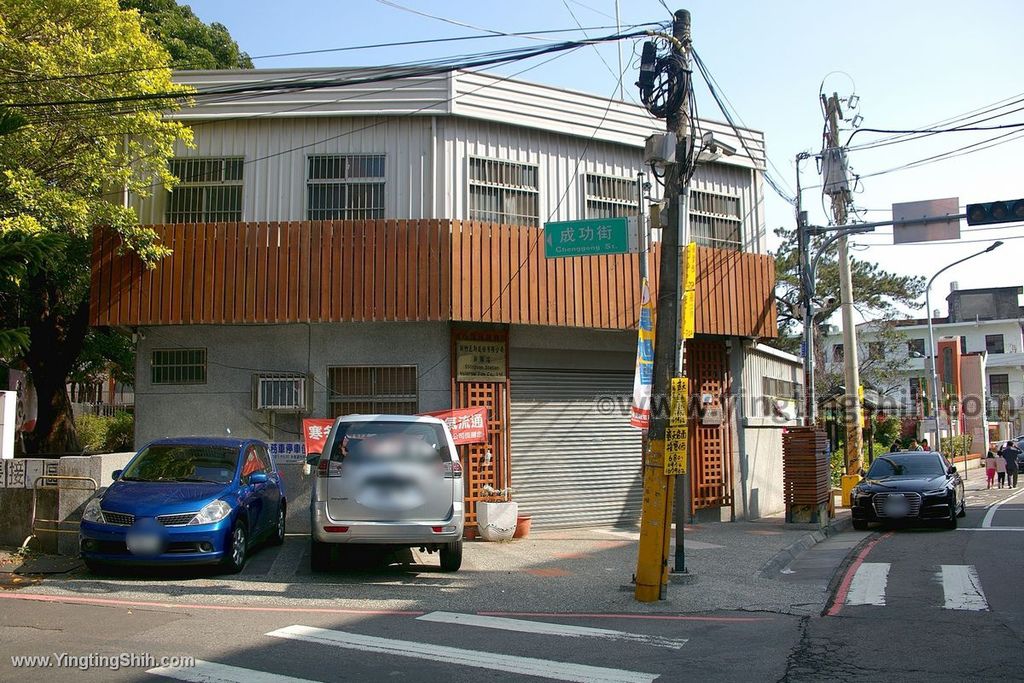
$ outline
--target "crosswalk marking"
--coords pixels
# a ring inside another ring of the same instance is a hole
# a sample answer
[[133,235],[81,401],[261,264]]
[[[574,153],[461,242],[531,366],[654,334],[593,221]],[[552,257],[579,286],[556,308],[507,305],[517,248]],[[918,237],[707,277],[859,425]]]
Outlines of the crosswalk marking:
[[419,616],[417,620],[454,624],[545,635],[573,637],[591,637],[649,645],[679,650],[686,643],[688,639],[676,639],[652,635],[637,634],[614,630],[525,620],[438,611]]
[[408,657],[464,666],[507,672],[563,681],[610,683],[649,683],[657,679],[659,675],[624,670],[502,654],[372,636],[300,625],[294,625],[265,634],[273,637],[318,643],[332,646],[396,656]]
[[845,604],[850,605],[873,605],[884,606],[886,589],[890,567],[890,563],[863,563],[858,568],[852,580]]
[[280,675],[267,672],[231,666],[203,660],[195,660],[193,667],[160,667],[147,670],[148,674],[196,683],[318,683],[310,680]]
[[952,610],[984,611],[990,609],[980,585],[980,581],[974,565],[942,565],[939,572],[945,599],[944,608]]

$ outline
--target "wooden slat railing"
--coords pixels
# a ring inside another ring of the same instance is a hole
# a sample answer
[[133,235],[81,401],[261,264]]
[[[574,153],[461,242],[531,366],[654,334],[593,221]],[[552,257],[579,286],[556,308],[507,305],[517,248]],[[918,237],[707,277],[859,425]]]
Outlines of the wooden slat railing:
[[[361,321],[470,321],[611,329],[635,329],[640,301],[638,254],[545,260],[541,229],[465,221],[423,220],[200,224],[154,226],[162,243],[174,251],[153,269],[146,269],[134,254],[121,254],[116,236],[100,233],[93,246],[90,315],[92,325],[142,325]],[[700,248],[697,288],[696,331],[701,334],[776,337],[773,260],[768,256]],[[651,255],[652,280],[656,282],[660,249],[656,245]]]

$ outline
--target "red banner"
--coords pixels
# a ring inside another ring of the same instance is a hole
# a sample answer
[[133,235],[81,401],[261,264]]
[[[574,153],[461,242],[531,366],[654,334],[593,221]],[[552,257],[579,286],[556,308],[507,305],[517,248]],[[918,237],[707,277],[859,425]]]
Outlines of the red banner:
[[312,419],[303,419],[303,437],[305,445],[305,452],[307,456],[322,453],[334,422],[333,419],[314,418]]
[[421,414],[436,417],[446,422],[451,432],[456,445],[487,442],[487,407],[474,407],[473,408],[455,409],[431,412]]

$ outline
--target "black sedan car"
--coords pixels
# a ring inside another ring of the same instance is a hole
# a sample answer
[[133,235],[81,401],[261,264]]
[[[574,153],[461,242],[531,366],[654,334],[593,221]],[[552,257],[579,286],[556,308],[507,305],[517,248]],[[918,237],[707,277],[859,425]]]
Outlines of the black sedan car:
[[966,515],[963,481],[955,469],[942,455],[928,450],[890,453],[875,460],[860,483],[853,489],[851,498],[853,527],[859,530],[866,530],[870,522],[889,523],[927,521],[940,521],[949,529],[957,528],[957,518]]

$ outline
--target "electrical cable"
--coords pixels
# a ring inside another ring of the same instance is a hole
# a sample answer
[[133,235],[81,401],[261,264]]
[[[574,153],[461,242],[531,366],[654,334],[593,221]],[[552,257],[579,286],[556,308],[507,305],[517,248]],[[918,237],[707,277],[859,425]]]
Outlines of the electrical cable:
[[[600,51],[597,45],[593,45],[592,47],[602,63],[612,76],[616,79],[616,74],[614,69],[610,65]],[[563,4],[574,21],[583,33],[584,37],[589,38],[587,31],[583,29],[582,25],[569,5],[569,0],[563,0]],[[639,104],[634,97],[631,92],[625,91],[622,87],[622,81],[625,71],[623,70],[617,77],[618,88],[620,92],[628,92],[629,99],[639,106]]]

